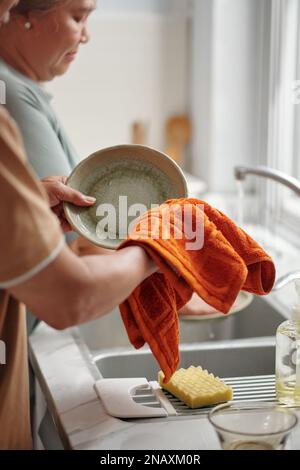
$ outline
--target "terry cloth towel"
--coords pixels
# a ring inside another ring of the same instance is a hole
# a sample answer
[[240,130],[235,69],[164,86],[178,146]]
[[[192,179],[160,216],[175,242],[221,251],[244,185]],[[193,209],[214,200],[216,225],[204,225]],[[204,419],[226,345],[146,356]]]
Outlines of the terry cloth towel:
[[[196,199],[175,199],[168,201],[161,206],[147,212],[140,217],[127,239],[118,249],[134,245],[142,246],[159,267],[160,272],[152,275],[142,282],[120,306],[121,315],[130,341],[135,348],[139,348],[148,343],[165,376],[165,382],[169,381],[179,364],[179,335],[178,310],[184,306],[195,292],[207,303],[224,313],[229,311],[241,289],[261,296],[271,292],[275,279],[275,266],[269,255],[247,234],[225,215],[203,201]],[[200,239],[203,234],[202,244],[195,240]]]

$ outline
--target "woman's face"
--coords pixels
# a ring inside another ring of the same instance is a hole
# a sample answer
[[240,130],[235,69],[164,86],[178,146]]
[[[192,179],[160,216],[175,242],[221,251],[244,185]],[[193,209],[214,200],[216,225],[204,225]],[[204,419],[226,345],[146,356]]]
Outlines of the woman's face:
[[25,48],[27,53],[25,56],[36,77],[40,81],[48,81],[52,79],[56,76],[64,74],[68,69],[71,63],[76,57],[80,44],[88,42],[89,36],[87,29],[87,21],[90,14],[96,7],[96,0],[68,0],[63,2],[56,7],[44,13],[33,13],[27,18],[31,24],[31,29],[22,33],[26,35],[23,48]]
[[8,22],[9,18],[9,13],[11,8],[15,6],[18,2],[20,0],[0,0],[0,24]]

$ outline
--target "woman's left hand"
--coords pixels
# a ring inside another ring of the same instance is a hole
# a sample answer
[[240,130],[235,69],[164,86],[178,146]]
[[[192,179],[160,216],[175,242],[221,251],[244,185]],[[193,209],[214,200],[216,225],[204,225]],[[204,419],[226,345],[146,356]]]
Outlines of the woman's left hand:
[[78,191],[71,188],[66,185],[67,178],[63,176],[53,176],[42,179],[41,182],[47,193],[49,201],[49,204],[52,210],[60,220],[61,226],[64,232],[72,231],[72,228],[66,219],[64,213],[63,206],[63,202],[69,202],[76,205],[81,206],[92,206],[96,201],[96,199],[85,195]]

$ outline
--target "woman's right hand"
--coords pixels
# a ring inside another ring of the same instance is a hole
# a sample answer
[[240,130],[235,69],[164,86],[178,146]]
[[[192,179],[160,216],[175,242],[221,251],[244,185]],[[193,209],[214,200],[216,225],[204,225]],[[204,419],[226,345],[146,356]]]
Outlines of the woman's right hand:
[[73,189],[66,185],[67,178],[63,176],[53,176],[42,179],[41,182],[47,193],[50,207],[60,221],[61,227],[64,232],[72,231],[72,228],[66,219],[64,213],[63,202],[69,202],[75,205],[80,206],[90,206],[95,205],[96,199],[85,195],[78,191]]

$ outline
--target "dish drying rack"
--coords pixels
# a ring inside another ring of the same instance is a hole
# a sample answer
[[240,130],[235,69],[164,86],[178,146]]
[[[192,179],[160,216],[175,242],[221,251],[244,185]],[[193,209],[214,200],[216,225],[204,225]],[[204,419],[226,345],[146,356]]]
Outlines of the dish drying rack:
[[[198,415],[205,414],[215,405],[195,409],[191,409],[180,400],[161,388],[157,381],[149,381],[145,378],[115,378],[113,379],[103,379],[95,383],[95,389],[107,413],[114,417],[125,419]],[[232,387],[234,401],[276,401],[275,384],[275,375],[262,375],[260,376],[237,377],[221,379],[228,385]]]

